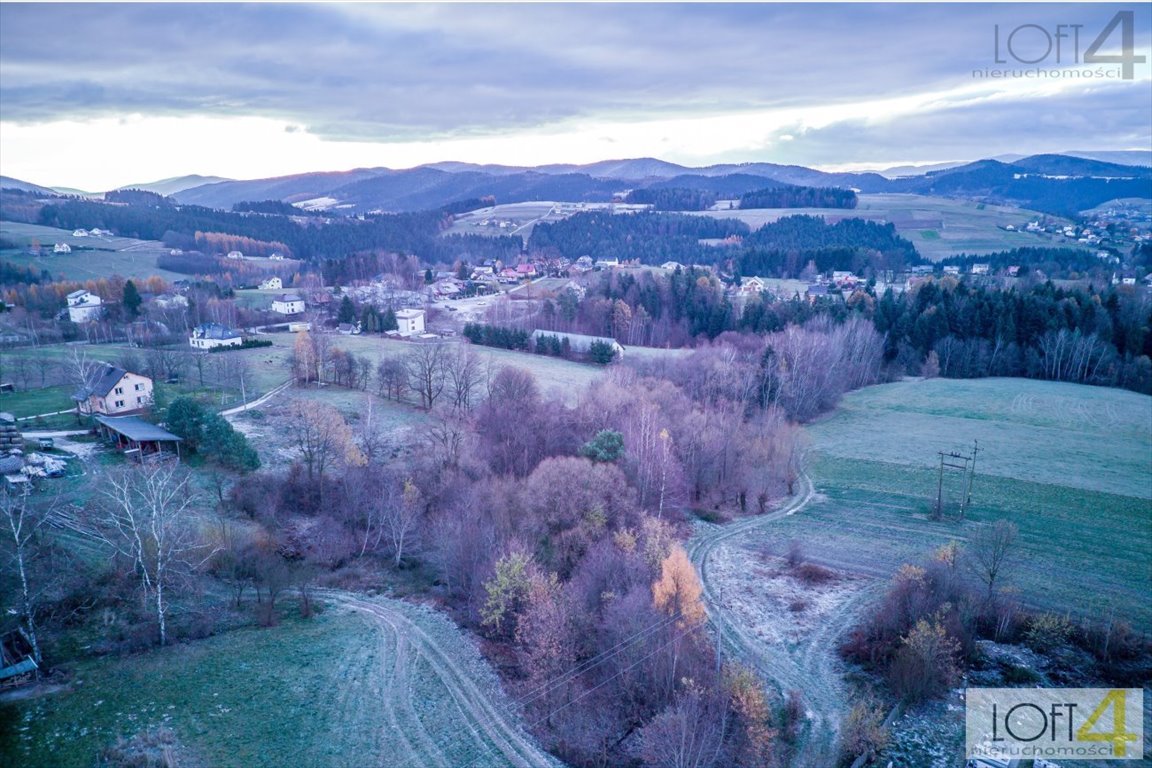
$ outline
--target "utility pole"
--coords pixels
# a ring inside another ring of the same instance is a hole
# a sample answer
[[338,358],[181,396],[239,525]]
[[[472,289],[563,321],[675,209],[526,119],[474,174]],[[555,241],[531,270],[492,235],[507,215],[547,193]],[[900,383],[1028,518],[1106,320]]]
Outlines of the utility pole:
[[968,475],[968,480],[965,505],[961,509],[961,519],[963,519],[966,511],[970,509],[971,503],[972,490],[976,465],[976,459],[978,451],[978,441],[974,440],[972,452],[970,469]]
[[941,450],[938,454],[940,458],[940,462],[938,482],[938,492],[935,509],[936,518],[939,518],[943,516],[942,502],[942,489],[944,466],[944,458],[945,454]]
[[[942,491],[944,472],[945,467],[952,469],[963,470],[967,475],[969,468],[969,462],[972,461],[972,457],[962,455],[953,451],[946,453],[941,451],[937,453],[940,457],[940,464],[938,480],[938,491],[936,505],[936,518],[942,518],[944,513],[942,495]],[[963,518],[964,510],[964,502],[961,498],[960,517]],[[963,464],[953,463],[948,463],[946,459],[962,460]]]

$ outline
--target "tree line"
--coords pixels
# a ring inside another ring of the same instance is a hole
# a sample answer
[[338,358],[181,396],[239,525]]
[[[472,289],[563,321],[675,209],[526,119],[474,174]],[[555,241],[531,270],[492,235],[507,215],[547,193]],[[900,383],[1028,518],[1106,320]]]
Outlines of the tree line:
[[619,215],[600,211],[579,212],[558,222],[543,222],[536,225],[529,240],[530,250],[547,254],[552,253],[574,260],[584,256],[599,259],[637,260],[646,264],[659,264],[669,260],[690,263],[716,260],[714,255],[709,258],[706,254],[715,250],[700,244],[699,239],[721,239],[733,235],[747,236],[750,228],[738,220],[646,212]]
[[312,262],[327,258],[343,258],[351,254],[378,250],[415,254],[430,262],[451,262],[455,257],[494,258],[493,254],[520,253],[520,238],[487,238],[471,235],[438,237],[451,222],[451,214],[443,210],[390,214],[372,214],[359,219],[316,217],[302,225],[285,215],[273,214],[256,215],[187,205],[152,207],[137,205],[111,205],[87,200],[65,200],[43,205],[30,222],[65,229],[99,226],[126,237],[163,241],[169,248],[196,249],[196,233],[220,233],[283,246],[297,258]]
[[788,185],[782,185],[747,192],[739,196],[739,208],[744,209],[777,208],[826,208],[853,209],[857,207],[858,199],[856,192],[850,189],[823,187],[807,187]]
[[738,311],[718,279],[702,271],[678,270],[670,274],[611,272],[592,285],[583,302],[562,298],[545,304],[533,322],[539,328],[614,337],[624,345],[692,346],[730,332],[761,334],[782,332],[791,326],[804,326],[820,316],[838,324],[858,315],[868,320],[884,338],[884,363],[892,375],[917,374],[926,363],[929,373],[952,377],[1019,376],[1121,387],[1152,393],[1152,307],[1145,293],[1127,286],[1060,288],[1051,282],[1004,290],[975,281],[948,276],[919,281],[903,294],[889,289],[879,296],[868,284],[846,295],[811,302],[800,296],[778,300],[749,298]]
[[[1112,260],[1099,258],[1096,251],[1082,248],[1046,247],[1029,247],[978,255],[962,254],[945,259],[938,263],[942,266],[956,266],[966,273],[970,271],[972,265],[980,263],[989,264],[989,272],[994,274],[1015,266],[1021,268],[1017,277],[1024,278],[1036,276],[1037,271],[1042,274],[1041,279],[1080,279],[1089,278],[1102,284],[1107,283],[1119,268]],[[1130,268],[1142,277],[1152,270],[1152,244],[1145,243],[1134,250],[1127,262]]]
[[830,224],[820,216],[796,215],[768,223],[751,233],[744,241],[745,250],[734,260],[741,274],[782,277],[798,277],[811,260],[817,272],[825,272],[835,269],[862,273],[866,266],[876,270],[888,269],[900,271],[908,266],[924,263],[912,243],[899,235],[891,223],[879,223],[856,218],[849,218]]
[[686,188],[662,188],[642,188],[631,190],[625,198],[625,203],[651,205],[655,211],[702,211],[714,206],[718,198],[714,192],[705,190]]
[[889,360],[904,360],[911,369],[928,360],[948,377],[1017,376],[1121,387],[1152,394],[1152,307],[1144,294],[1119,287],[1063,289],[1048,282],[1023,290],[999,290],[947,277],[921,283],[901,297],[887,291],[875,304],[873,319],[878,331],[886,334],[885,357]]

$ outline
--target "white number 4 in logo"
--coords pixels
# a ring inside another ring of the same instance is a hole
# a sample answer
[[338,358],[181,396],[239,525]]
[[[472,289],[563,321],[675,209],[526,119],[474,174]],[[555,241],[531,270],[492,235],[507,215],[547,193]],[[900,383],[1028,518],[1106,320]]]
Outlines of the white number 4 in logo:
[[[1146,62],[1146,56],[1135,56],[1134,25],[1134,11],[1119,11],[1091,44],[1084,55],[1084,63],[1122,64],[1122,79],[1129,80],[1134,79],[1134,64]],[[1113,33],[1119,25],[1121,32],[1121,50],[1119,54],[1100,54],[1099,50]]]

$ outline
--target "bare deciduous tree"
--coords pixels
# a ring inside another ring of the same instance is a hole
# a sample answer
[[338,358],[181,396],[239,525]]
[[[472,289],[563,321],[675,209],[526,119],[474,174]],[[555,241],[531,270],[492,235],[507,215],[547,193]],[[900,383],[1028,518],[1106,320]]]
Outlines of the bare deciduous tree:
[[437,465],[444,467],[456,466],[460,460],[462,453],[472,436],[470,420],[459,410],[436,407],[431,413],[427,429],[424,434],[433,459]]
[[37,629],[36,615],[39,601],[40,585],[33,583],[32,569],[33,563],[40,553],[36,535],[52,513],[52,506],[34,504],[24,495],[5,493],[0,495],[0,523],[3,527],[3,539],[12,547],[11,556],[14,571],[19,581],[21,621],[33,650],[33,658],[38,664],[42,661]]
[[386,445],[383,432],[374,414],[373,397],[365,397],[364,408],[364,416],[357,425],[356,432],[356,442],[367,464],[372,464],[383,455]]
[[381,397],[399,401],[404,395],[408,388],[408,378],[407,369],[401,359],[389,357],[381,359],[377,367],[377,381],[378,391]]
[[471,411],[480,393],[480,388],[484,375],[483,365],[479,357],[470,347],[461,346],[454,355],[447,355],[445,367],[447,395],[453,409],[460,412]]
[[71,383],[81,391],[91,389],[100,375],[104,367],[103,363],[90,357],[87,350],[81,346],[72,346],[69,350],[69,354],[65,364]]
[[653,768],[707,768],[719,764],[726,730],[727,706],[694,686],[683,693],[676,703],[659,714],[642,730],[640,740],[644,764]]
[[158,624],[160,644],[167,644],[167,605],[166,590],[175,586],[178,578],[204,562],[211,554],[197,536],[187,516],[196,496],[186,471],[176,465],[132,468],[108,474],[105,480],[98,527],[105,541],[130,562],[139,580],[146,601],[151,601]]
[[410,387],[419,394],[422,408],[430,410],[444,390],[446,381],[446,371],[448,356],[445,346],[441,344],[424,344],[417,347],[407,355],[404,362],[408,374]]
[[987,588],[986,601],[992,601],[997,581],[1000,577],[1014,545],[1019,529],[1014,523],[1001,519],[989,525],[981,526],[971,537],[968,548],[969,567]]
[[163,381],[181,378],[190,362],[190,355],[184,352],[158,346],[148,348],[144,354],[148,375],[157,381]]
[[322,479],[326,470],[335,462],[342,461],[350,465],[360,465],[364,463],[364,458],[349,427],[339,412],[330,406],[317,402],[294,400],[288,403],[286,429],[288,437],[299,452],[306,468],[309,481],[317,477]]
[[394,502],[383,507],[383,527],[390,543],[395,567],[400,568],[406,548],[411,545],[423,511],[424,501],[418,488],[409,480],[405,479],[398,503]]

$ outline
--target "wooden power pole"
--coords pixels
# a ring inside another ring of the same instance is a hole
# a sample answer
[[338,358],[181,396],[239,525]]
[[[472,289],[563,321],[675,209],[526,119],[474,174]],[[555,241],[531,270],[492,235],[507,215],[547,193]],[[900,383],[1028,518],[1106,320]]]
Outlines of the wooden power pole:
[[[969,463],[974,458],[954,452],[945,452],[938,452],[940,463],[938,479],[938,489],[936,505],[936,518],[942,518],[944,513],[942,493],[944,472],[945,468],[960,470],[968,474]],[[965,507],[963,497],[961,503],[960,516],[963,517]],[[963,462],[964,463],[950,463],[947,459]]]
[[961,508],[961,519],[963,519],[966,513],[970,508],[971,504],[977,453],[979,449],[977,440],[974,440],[972,451],[970,468],[968,474],[965,504]]

